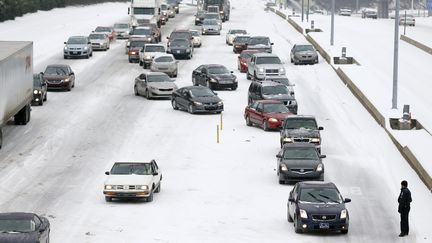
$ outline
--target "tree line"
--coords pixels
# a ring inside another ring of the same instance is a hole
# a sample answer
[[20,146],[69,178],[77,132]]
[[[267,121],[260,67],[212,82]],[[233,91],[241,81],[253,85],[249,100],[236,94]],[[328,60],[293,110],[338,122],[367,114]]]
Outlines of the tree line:
[[35,12],[39,10],[50,10],[54,8],[70,6],[71,5],[86,5],[105,2],[124,1],[129,1],[127,0],[0,0],[0,22],[7,20],[12,20],[27,13],[31,13]]

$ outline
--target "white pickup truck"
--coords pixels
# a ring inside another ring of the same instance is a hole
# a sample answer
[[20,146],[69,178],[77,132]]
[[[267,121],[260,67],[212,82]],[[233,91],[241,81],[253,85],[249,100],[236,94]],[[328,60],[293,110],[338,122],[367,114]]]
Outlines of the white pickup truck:
[[146,69],[149,68],[155,55],[162,53],[166,53],[166,50],[164,45],[160,44],[147,44],[140,50],[139,57],[139,65],[144,67],[142,68]]
[[153,201],[153,193],[159,193],[161,188],[162,174],[155,160],[151,160],[150,162],[116,162],[109,172],[104,172],[109,177],[105,180],[103,193],[107,202],[111,202],[113,198],[136,198],[140,199],[142,198],[149,202]]

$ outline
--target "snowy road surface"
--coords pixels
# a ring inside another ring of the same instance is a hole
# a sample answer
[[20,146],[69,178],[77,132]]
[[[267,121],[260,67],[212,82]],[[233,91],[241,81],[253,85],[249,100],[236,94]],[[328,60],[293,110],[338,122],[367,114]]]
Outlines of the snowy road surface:
[[[432,196],[405,161],[384,132],[343,85],[329,65],[321,59],[319,64],[311,66],[294,66],[289,63],[289,50],[293,44],[306,41],[295,30],[277,16],[263,11],[263,1],[232,0],[231,20],[225,23],[222,36],[203,36],[203,47],[196,50],[193,60],[181,61],[177,86],[191,85],[191,70],[204,63],[222,63],[235,72],[239,79],[238,91],[217,91],[225,103],[224,122],[220,144],[216,144],[216,126],[221,118],[217,115],[193,115],[172,109],[168,100],[148,100],[133,95],[133,79],[144,70],[136,64],[129,64],[124,53],[124,41],[117,41],[108,52],[97,52],[90,60],[62,60],[62,43],[70,34],[85,34],[98,25],[105,25],[127,20],[126,11],[127,5],[122,3],[104,4],[86,8],[75,7],[52,11],[47,21],[46,13],[33,14],[12,22],[0,24],[1,39],[35,40],[35,72],[42,71],[48,63],[69,63],[75,71],[77,79],[73,92],[50,92],[47,103],[42,107],[33,107],[32,120],[27,126],[5,126],[4,146],[0,153],[0,211],[32,211],[47,215],[51,222],[51,242],[73,243],[82,242],[118,243],[163,242],[372,242],[430,242],[432,235],[430,225]],[[296,94],[299,104],[299,114],[314,114],[325,129],[322,134],[326,169],[326,181],[336,182],[344,196],[353,199],[347,206],[350,213],[350,231],[347,235],[333,234],[295,234],[292,225],[286,221],[286,204],[291,185],[278,185],[275,169],[279,132],[265,132],[259,128],[246,126],[242,117],[250,81],[237,71],[236,57],[225,43],[225,32],[231,28],[244,28],[253,34],[268,35],[275,44],[273,49],[285,62],[289,78],[296,84]],[[151,203],[125,201],[106,203],[102,193],[104,173],[116,161],[140,160],[145,161],[155,158],[163,171],[162,190]],[[399,240],[399,222],[397,207],[399,184],[402,179],[408,180],[413,197],[410,235]],[[193,7],[182,6],[180,14],[163,28],[163,39],[175,28],[193,28]],[[64,15],[87,16],[86,20],[69,21]],[[73,32],[63,28],[46,32],[52,25],[59,26],[72,26]]]

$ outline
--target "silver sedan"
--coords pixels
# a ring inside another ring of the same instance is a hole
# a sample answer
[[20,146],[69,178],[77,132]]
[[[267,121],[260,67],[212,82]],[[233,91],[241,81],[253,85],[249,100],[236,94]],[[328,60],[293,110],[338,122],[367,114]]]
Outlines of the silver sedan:
[[178,71],[178,61],[176,61],[172,54],[160,54],[162,55],[157,55],[153,60],[151,66],[151,71],[158,72],[162,72],[167,74],[171,77],[177,77]]

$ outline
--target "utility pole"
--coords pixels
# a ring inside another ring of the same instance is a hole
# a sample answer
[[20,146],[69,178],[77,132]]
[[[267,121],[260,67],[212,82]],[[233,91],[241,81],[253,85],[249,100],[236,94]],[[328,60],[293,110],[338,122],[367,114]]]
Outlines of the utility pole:
[[335,6],[335,0],[332,0],[332,4],[331,21],[331,32],[330,45],[333,46],[334,44],[334,22]]
[[303,23],[304,17],[304,0],[302,0],[301,3],[302,6],[301,7],[302,14],[301,15],[301,19]]
[[307,10],[306,14],[307,22],[309,21],[309,12],[310,4],[310,0],[307,0]]
[[400,0],[396,0],[395,13],[395,23],[394,44],[394,50],[393,71],[393,82],[392,103],[392,109],[397,109],[397,102],[398,82],[398,54],[399,34],[399,16]]

